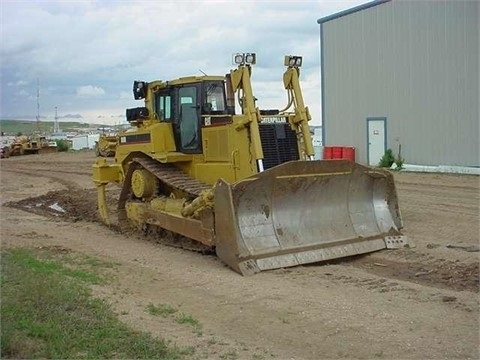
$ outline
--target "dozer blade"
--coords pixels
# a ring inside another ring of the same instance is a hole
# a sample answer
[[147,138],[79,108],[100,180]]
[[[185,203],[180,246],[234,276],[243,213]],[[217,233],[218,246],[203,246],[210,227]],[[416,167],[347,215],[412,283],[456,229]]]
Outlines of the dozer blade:
[[325,160],[321,161],[295,161],[280,165],[233,184],[219,180],[215,190],[215,238],[216,251],[219,258],[237,272],[247,275],[265,270],[288,267],[371,252],[386,248],[403,246],[406,239],[401,233],[402,224],[393,177],[388,171],[366,167],[347,160]]

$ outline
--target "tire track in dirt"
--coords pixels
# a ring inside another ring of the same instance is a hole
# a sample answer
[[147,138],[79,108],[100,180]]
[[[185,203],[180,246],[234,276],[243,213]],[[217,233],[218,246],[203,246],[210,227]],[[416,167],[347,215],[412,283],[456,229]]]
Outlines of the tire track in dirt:
[[479,277],[479,269],[478,264],[463,264],[444,259],[416,262],[404,262],[381,258],[378,258],[374,254],[361,257],[352,261],[354,267],[360,268],[369,273],[386,278],[411,282],[421,285],[425,285],[440,288],[449,289],[457,291],[468,291],[478,293],[480,288]]
[[[353,266],[378,277],[395,280],[399,280],[432,287],[462,291],[479,292],[479,271],[478,264],[464,264],[442,259],[428,260],[419,256],[408,261],[387,259],[379,257],[375,254],[366,255],[327,262],[348,266]],[[54,191],[38,197],[34,197],[15,202],[11,202],[4,205],[34,213],[38,215],[74,222],[81,220],[91,222],[100,222],[97,213],[97,194],[95,189],[78,191],[78,187],[72,185],[68,181],[64,181],[66,186],[70,186],[70,190]],[[408,255],[409,249],[395,250],[399,257]],[[112,205],[116,201],[110,193],[109,201]],[[157,239],[148,239],[156,243]],[[115,228],[115,232],[123,230]],[[133,231],[130,227],[127,231]],[[72,188],[77,190],[72,192]]]
[[[8,169],[9,172],[30,176],[36,177],[47,178],[55,181],[66,187],[71,190],[83,189],[74,181],[66,180],[64,176],[54,175],[52,173],[52,171],[48,170],[36,168],[32,168],[24,168]],[[53,173],[62,175],[66,174],[75,175],[83,175],[91,177],[91,173],[77,171],[55,170]]]
[[[427,258],[408,249],[396,250],[388,259],[381,256],[382,252],[343,259],[338,259],[332,263],[348,266],[353,266],[378,277],[388,279],[405,281],[417,284],[458,291],[462,290],[479,293],[480,279],[478,263],[458,263],[454,261],[443,259]],[[32,163],[32,167],[16,167],[7,170],[14,173],[51,179],[65,186],[68,190],[52,191],[43,195],[5,204],[4,205],[51,218],[73,222],[81,220],[91,222],[99,223],[97,212],[97,193],[95,189],[82,189],[77,182],[68,180],[65,175],[79,175],[91,178],[91,173],[87,171],[68,170],[61,167],[51,170],[38,167],[38,163]],[[472,198],[479,197],[473,185],[460,185],[453,183],[442,184],[433,188],[431,184],[401,179],[395,179],[401,191],[405,191],[405,197],[409,203],[415,204],[417,211],[428,212],[430,201],[425,201],[425,197],[432,200],[446,192],[462,190],[464,196],[470,197],[470,192],[475,192]],[[461,213],[465,216],[478,216],[478,206],[471,203],[451,203],[443,200],[441,204],[437,201],[436,205],[441,207],[442,213]],[[118,195],[116,191],[109,191],[106,196],[111,208],[115,208]],[[416,195],[419,191],[423,194],[423,200],[417,200]],[[456,176],[451,176],[446,179],[452,181],[458,180]],[[468,178],[475,185],[476,178]],[[113,231],[122,231],[114,226]],[[156,243],[158,239],[150,239]],[[78,168],[83,168],[81,163]],[[434,178],[433,183],[438,180]],[[70,167],[74,164],[69,163]]]

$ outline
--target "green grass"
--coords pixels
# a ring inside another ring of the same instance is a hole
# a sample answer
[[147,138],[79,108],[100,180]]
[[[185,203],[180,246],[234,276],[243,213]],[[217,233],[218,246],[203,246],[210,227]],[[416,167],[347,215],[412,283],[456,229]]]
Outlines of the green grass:
[[25,249],[12,250],[9,255],[12,260],[17,263],[20,263],[30,271],[36,274],[43,274],[47,276],[51,276],[54,274],[79,280],[86,283],[97,284],[101,282],[100,277],[95,273],[80,269],[74,269],[67,267],[62,263],[51,259],[42,259],[41,256],[45,257],[45,252],[43,251],[36,256],[31,252]]
[[[155,304],[150,304],[146,307],[146,311],[150,314],[156,316],[161,315],[159,316],[167,317],[176,313],[178,310],[170,305],[166,304],[154,305]],[[175,321],[179,324],[187,324],[193,327],[195,333],[200,336],[203,334],[203,327],[199,320],[195,318],[191,315],[181,313],[175,317]]]
[[163,304],[159,305],[149,304],[147,307],[147,312],[152,315],[160,315],[164,317],[166,317],[177,312],[177,309],[176,309],[169,305]]
[[[89,286],[101,282],[103,277],[97,275],[100,265],[91,259],[82,263],[82,269],[74,267],[79,264],[78,260],[69,262],[52,259],[55,255],[28,249],[12,249],[2,252],[1,293],[1,358],[66,358],[84,359],[88,358],[145,359],[180,359],[184,353],[181,349],[169,346],[164,340],[157,339],[146,333],[134,331],[121,323],[104,301],[92,297]],[[94,265],[93,269],[87,270],[87,263]]]
[[203,330],[202,332],[203,327],[199,321],[191,315],[181,313],[176,319],[176,322],[180,324],[188,324],[192,326],[194,330],[195,333],[200,336],[203,334]]
[[200,327],[202,327],[201,326],[198,320],[191,316],[191,315],[182,314],[175,320],[180,324],[189,324],[195,328]]

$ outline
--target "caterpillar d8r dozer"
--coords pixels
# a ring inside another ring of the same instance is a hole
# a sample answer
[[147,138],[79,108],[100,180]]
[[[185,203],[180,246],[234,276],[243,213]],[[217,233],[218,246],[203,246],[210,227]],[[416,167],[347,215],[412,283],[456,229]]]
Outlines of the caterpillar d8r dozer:
[[[127,110],[127,120],[135,127],[120,134],[113,163],[99,157],[93,167],[93,178],[98,190],[99,213],[105,223],[111,224],[106,201],[106,184],[116,182],[122,185],[118,206],[119,222],[129,221],[143,229],[159,228],[178,238],[187,238],[206,248],[213,249],[221,260],[237,272],[246,275],[266,270],[305,264],[403,246],[406,240],[400,231],[402,224],[393,177],[388,171],[363,166],[347,160],[313,160],[314,151],[308,123],[311,117],[304,103],[299,81],[301,57],[285,56],[284,86],[288,96],[288,103],[284,110],[261,110],[257,107],[251,84],[251,72],[256,54],[234,55],[237,67],[224,76],[192,76],[169,81],[134,81],[134,99],[144,99],[145,106]],[[237,98],[241,113],[234,112]]]

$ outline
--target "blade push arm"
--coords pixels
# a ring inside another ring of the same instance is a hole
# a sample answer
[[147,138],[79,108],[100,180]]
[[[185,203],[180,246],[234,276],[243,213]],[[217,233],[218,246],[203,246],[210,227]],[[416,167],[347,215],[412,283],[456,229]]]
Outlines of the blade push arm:
[[245,116],[244,122],[238,122],[238,128],[246,127],[248,126],[250,130],[250,135],[253,147],[254,156],[257,161],[258,168],[260,172],[263,171],[263,163],[262,159],[264,159],[259,128],[259,118],[260,120],[259,110],[255,105],[255,99],[253,93],[251,82],[251,65],[243,62],[239,64],[237,69],[231,71],[230,74],[232,88],[234,92],[242,91],[241,96],[241,102],[242,112]]
[[[308,157],[313,158],[314,150],[311,136],[308,123],[311,119],[308,107],[305,106],[299,80],[301,58],[299,57],[285,56],[285,65],[288,67],[283,76],[284,88],[291,93],[293,99],[295,110],[295,114],[293,118],[289,118],[289,121],[292,127],[296,130],[301,130],[305,152]],[[298,65],[298,59],[300,60]]]

